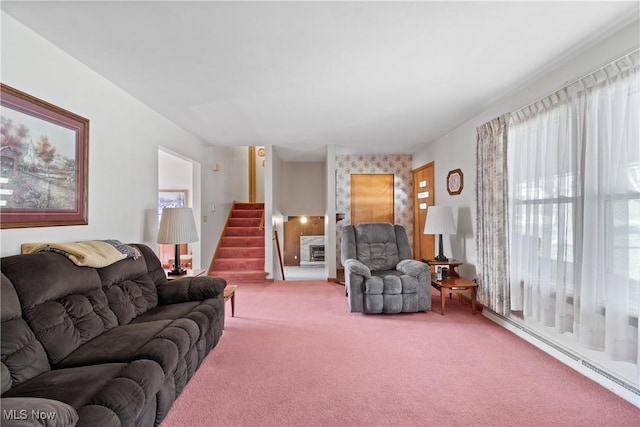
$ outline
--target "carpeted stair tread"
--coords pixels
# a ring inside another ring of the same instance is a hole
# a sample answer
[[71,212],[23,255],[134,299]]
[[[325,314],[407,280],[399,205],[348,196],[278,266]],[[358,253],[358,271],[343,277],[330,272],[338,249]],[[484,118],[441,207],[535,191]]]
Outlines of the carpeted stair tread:
[[260,211],[264,210],[264,203],[235,203],[234,206],[234,210],[260,210]]
[[237,218],[231,217],[229,220],[229,227],[259,227],[261,222],[261,218],[244,218],[246,217]]
[[214,271],[235,270],[245,271],[246,270],[257,270],[264,267],[264,257],[259,258],[218,258],[213,261]]
[[265,279],[265,274],[264,270],[247,270],[243,271],[231,270],[217,270],[213,271],[209,271],[209,275],[223,278],[230,284],[246,282],[247,283],[254,283],[258,282],[263,283]]
[[254,210],[234,210],[232,213],[231,218],[256,218],[261,219],[263,214],[262,211]]
[[225,231],[225,236],[264,236],[264,230],[260,230],[259,228],[255,227],[227,227]]
[[218,258],[260,258],[264,259],[264,247],[220,247],[218,251]]

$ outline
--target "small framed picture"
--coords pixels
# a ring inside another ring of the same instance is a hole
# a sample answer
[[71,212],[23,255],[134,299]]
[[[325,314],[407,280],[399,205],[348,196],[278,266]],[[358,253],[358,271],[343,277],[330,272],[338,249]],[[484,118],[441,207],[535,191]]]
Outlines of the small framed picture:
[[447,176],[447,190],[450,195],[457,195],[461,193],[463,188],[463,174],[461,169],[455,169],[450,171]]

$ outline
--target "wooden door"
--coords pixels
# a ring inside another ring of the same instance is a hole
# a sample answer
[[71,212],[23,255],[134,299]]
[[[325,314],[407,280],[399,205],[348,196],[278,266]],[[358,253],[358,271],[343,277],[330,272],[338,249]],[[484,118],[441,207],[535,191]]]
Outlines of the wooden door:
[[427,213],[427,207],[435,205],[434,192],[434,163],[432,162],[414,170],[413,171],[414,231],[413,235],[414,243],[414,258],[418,260],[425,259],[433,259],[435,256],[435,239],[434,235],[424,235],[424,229]]
[[351,174],[351,225],[367,222],[385,222],[394,223],[394,174]]

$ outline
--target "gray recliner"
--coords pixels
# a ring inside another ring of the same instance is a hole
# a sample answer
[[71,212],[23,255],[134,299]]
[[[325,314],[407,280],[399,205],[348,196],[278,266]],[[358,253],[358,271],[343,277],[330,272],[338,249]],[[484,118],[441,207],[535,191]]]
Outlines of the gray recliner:
[[341,252],[341,260],[345,270],[346,290],[351,312],[377,313],[393,313],[427,311],[431,309],[430,269],[427,264],[414,260],[404,226],[387,223],[362,223],[354,226],[349,224],[343,228]]

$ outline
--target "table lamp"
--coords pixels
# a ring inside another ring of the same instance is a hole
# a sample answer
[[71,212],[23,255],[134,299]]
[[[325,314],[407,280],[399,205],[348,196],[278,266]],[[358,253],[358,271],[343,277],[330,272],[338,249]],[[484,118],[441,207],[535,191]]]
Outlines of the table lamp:
[[429,206],[427,212],[427,217],[425,223],[424,234],[439,234],[439,253],[435,258],[436,261],[446,262],[449,259],[443,255],[443,243],[442,234],[456,234],[456,230],[451,209],[449,206]]
[[192,208],[167,208],[162,209],[162,213],[158,235],[157,242],[163,244],[175,244],[174,268],[167,273],[170,275],[180,275],[186,273],[186,270],[182,269],[180,263],[180,244],[190,243],[198,240],[198,236],[193,214]]

